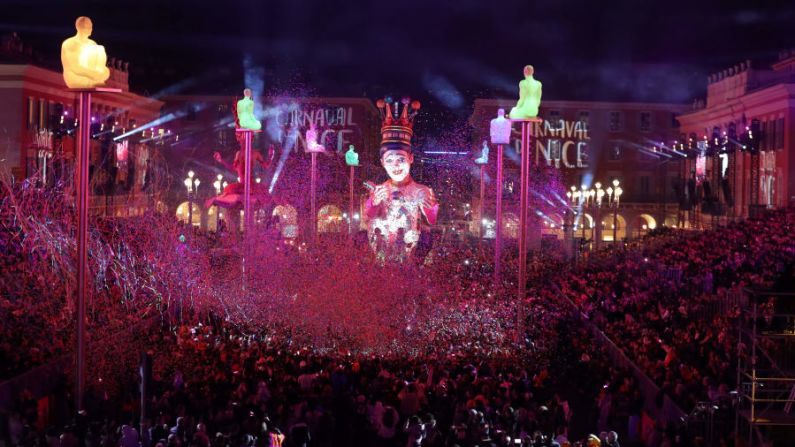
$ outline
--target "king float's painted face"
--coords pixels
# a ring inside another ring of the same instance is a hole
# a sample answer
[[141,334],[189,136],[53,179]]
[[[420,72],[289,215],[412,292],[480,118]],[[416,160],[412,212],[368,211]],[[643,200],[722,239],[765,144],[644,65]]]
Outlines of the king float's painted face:
[[391,180],[394,182],[399,183],[405,180],[410,173],[410,167],[413,160],[413,155],[404,150],[389,150],[383,155],[381,160],[382,164]]

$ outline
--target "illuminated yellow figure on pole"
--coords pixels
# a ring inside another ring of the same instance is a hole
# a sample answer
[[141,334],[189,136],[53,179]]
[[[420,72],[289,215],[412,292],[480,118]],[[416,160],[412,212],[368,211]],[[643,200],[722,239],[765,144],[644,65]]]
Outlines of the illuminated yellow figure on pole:
[[89,38],[92,34],[93,26],[90,18],[82,16],[76,19],[75,26],[77,31],[76,35],[67,39],[62,43],[61,54],[64,81],[69,88],[80,89],[85,89],[103,86],[111,74],[106,66],[107,58],[104,47]]
[[509,119],[527,119],[537,117],[542,94],[542,83],[533,78],[534,72],[534,68],[531,64],[524,67],[524,74],[525,78],[519,83],[519,99],[515,107],[510,110]]
[[244,98],[243,98],[237,102],[237,114],[239,122],[239,127],[244,129],[257,130],[261,130],[261,122],[254,117],[254,102],[252,98],[252,93],[251,89],[247,88],[244,91]]

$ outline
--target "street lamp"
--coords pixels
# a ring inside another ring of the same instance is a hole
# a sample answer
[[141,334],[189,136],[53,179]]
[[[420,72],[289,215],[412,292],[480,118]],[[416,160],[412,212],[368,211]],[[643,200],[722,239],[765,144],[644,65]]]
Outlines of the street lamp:
[[613,209],[613,223],[612,227],[613,233],[613,242],[615,243],[617,240],[617,215],[620,202],[620,197],[623,192],[618,179],[614,179],[612,182],[613,187],[608,187],[607,192],[611,205]]
[[198,191],[198,188],[200,184],[200,180],[196,177],[194,171],[190,170],[187,177],[185,178],[183,183],[186,187],[187,191],[189,208],[188,213],[188,221],[190,226],[194,225],[193,224],[192,215],[193,215],[192,211],[193,199],[194,193]]
[[[213,183],[215,190],[217,196],[221,194],[223,190],[226,186],[226,182],[224,182],[222,174],[218,174],[215,181]],[[215,205],[216,224],[215,229],[216,233],[219,230],[220,214],[219,206]]]
[[213,183],[214,188],[215,188],[216,195],[220,195],[222,190],[222,186],[223,176],[220,174],[218,174],[216,179]]

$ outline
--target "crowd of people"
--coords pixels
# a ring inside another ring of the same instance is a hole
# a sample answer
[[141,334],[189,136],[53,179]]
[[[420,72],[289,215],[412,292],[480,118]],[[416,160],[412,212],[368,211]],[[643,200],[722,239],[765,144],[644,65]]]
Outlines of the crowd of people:
[[[604,397],[603,383],[632,389],[631,377],[608,368],[599,351],[587,342],[587,333],[573,321],[560,320],[556,329],[561,336],[556,344],[558,363],[547,368],[509,356],[485,357],[468,355],[402,357],[356,356],[345,352],[317,354],[310,349],[289,350],[283,340],[276,340],[272,333],[245,334],[225,326],[181,326],[172,331],[151,331],[149,342],[158,349],[152,351],[152,370],[146,417],[140,425],[134,423],[140,411],[139,397],[133,376],[125,392],[112,401],[94,393],[88,405],[88,412],[61,431],[34,429],[35,412],[11,414],[8,437],[11,445],[52,445],[47,442],[78,446],[77,439],[89,446],[336,446],[340,445],[383,446],[516,446],[591,445],[619,446],[618,433],[606,429],[599,435],[574,435],[573,423],[576,411],[586,411],[588,403]],[[658,430],[657,437],[674,439],[676,432]]]
[[[0,438],[10,445],[188,446],[307,445],[508,446],[584,445],[615,446],[622,444],[691,445],[692,439],[645,411],[637,376],[614,366],[586,328],[597,326],[649,377],[687,412],[701,401],[728,401],[737,360],[736,324],[740,309],[714,312],[718,298],[743,287],[768,288],[792,279],[795,251],[792,209],[770,212],[764,219],[738,222],[710,232],[662,231],[633,246],[618,246],[597,252],[575,265],[549,251],[530,257],[528,297],[511,300],[517,259],[505,258],[506,283],[492,284],[492,256],[481,247],[461,240],[439,242],[426,260],[397,269],[379,266],[349,248],[321,259],[303,246],[283,243],[267,256],[272,268],[251,273],[258,294],[276,297],[276,301],[209,300],[214,287],[240,290],[238,268],[226,269],[224,238],[185,232],[151,217],[123,222],[101,221],[94,235],[92,266],[96,281],[90,308],[90,406],[64,429],[49,427],[28,395],[0,426]],[[68,222],[57,226],[20,195],[0,202],[0,243],[9,248],[0,254],[0,319],[0,377],[9,378],[72,352],[73,284],[55,278],[69,274]],[[148,418],[141,422],[136,367],[141,351],[151,351],[153,372],[146,407]],[[50,413],[66,417],[69,405],[51,405]],[[363,290],[371,299],[364,306],[352,306]],[[342,240],[318,247],[331,252]],[[65,382],[60,391],[65,400],[70,388]],[[20,212],[34,216],[20,223]],[[527,320],[515,319],[520,307]]]
[[718,300],[747,288],[762,290],[775,289],[778,283],[792,280],[795,261],[795,214],[789,209],[769,213],[765,218],[734,223],[715,231],[661,234],[636,249],[622,252],[607,251],[598,254],[573,274],[558,281],[559,289],[593,321],[651,378],[687,412],[699,401],[710,402],[730,399],[729,391],[736,388],[738,302],[728,303],[723,312],[716,312]]

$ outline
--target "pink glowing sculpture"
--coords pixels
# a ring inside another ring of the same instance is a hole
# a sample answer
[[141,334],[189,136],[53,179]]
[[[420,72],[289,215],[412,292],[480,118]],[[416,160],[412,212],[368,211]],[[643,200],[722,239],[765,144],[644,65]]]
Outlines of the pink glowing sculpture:
[[318,143],[318,134],[316,129],[314,123],[312,123],[309,128],[306,132],[305,136],[306,140],[306,152],[313,153],[320,153],[325,152],[325,147],[321,144]]
[[501,108],[498,111],[498,116],[490,121],[490,135],[491,143],[496,145],[501,144],[509,144],[510,140],[512,124],[510,120],[505,117],[505,110]]

